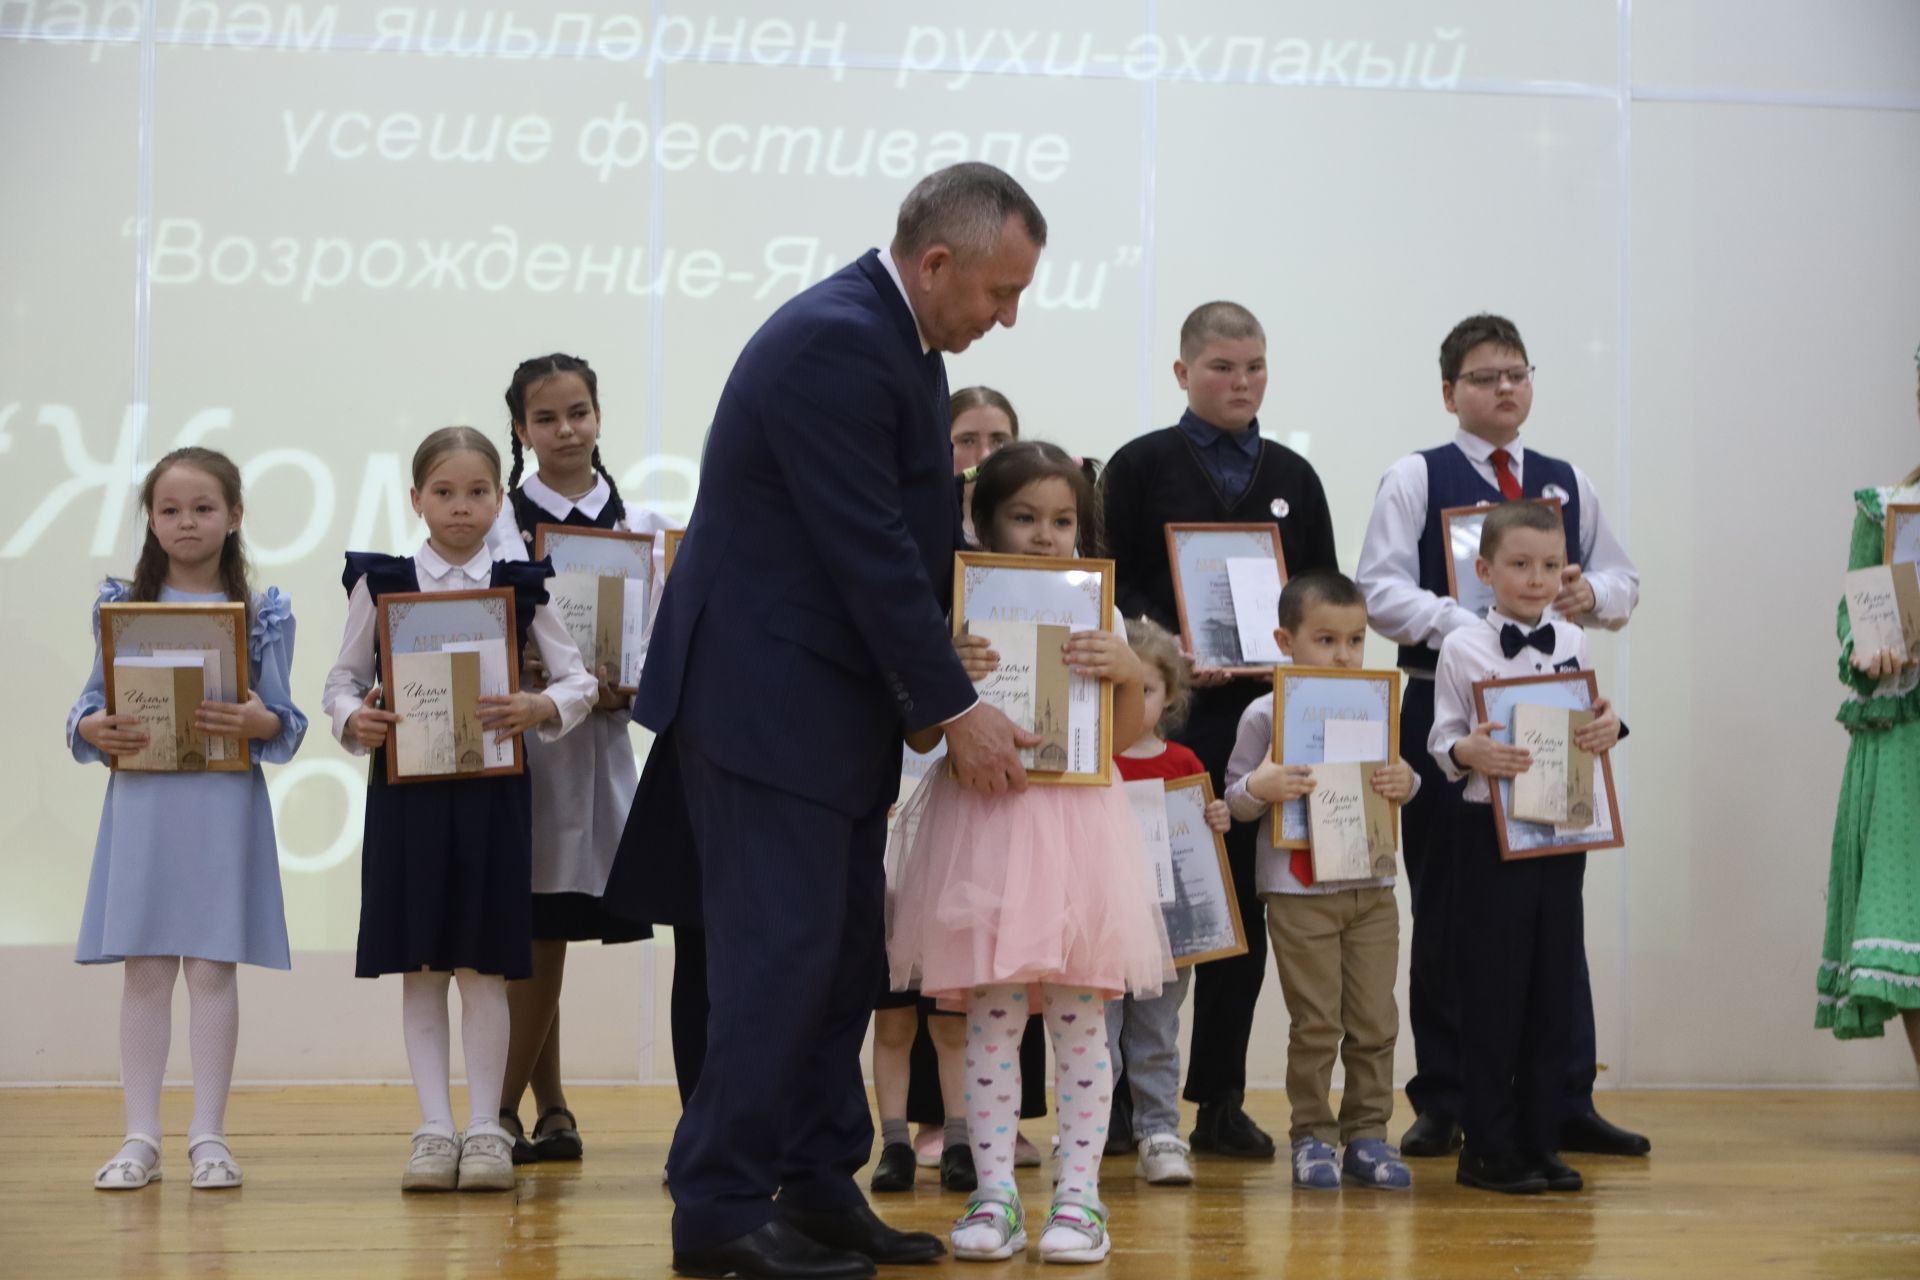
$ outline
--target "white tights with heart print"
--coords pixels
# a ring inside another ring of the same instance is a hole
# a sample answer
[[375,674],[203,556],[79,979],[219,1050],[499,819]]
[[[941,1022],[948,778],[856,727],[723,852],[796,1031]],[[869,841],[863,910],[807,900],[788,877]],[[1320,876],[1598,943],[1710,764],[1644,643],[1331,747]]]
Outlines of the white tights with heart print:
[[[1041,983],[1042,1010],[1054,1047],[1060,1160],[1057,1196],[1096,1202],[1099,1170],[1111,1108],[1113,1077],[1102,997],[1096,991]],[[970,1136],[981,1187],[1002,1189],[1015,1204],[1014,1141],[1019,1119],[1021,1088],[1019,1044],[1031,1010],[1028,986],[976,986],[969,991],[966,1102]]]

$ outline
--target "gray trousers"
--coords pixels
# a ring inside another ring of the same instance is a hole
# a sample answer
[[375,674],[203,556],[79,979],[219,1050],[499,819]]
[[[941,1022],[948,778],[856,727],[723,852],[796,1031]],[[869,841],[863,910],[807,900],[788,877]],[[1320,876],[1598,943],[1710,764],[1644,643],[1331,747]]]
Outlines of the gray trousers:
[[1136,1142],[1152,1136],[1180,1134],[1180,1093],[1179,1012],[1191,982],[1192,966],[1177,969],[1177,978],[1167,983],[1159,996],[1140,1000],[1130,995],[1107,1003],[1108,1040],[1116,1076],[1125,1067],[1134,1107],[1133,1132]]

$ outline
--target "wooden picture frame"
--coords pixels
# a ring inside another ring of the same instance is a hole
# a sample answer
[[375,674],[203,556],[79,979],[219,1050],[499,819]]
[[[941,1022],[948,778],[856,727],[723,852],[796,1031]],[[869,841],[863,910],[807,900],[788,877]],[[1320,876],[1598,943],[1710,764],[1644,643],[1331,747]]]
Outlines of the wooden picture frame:
[[[509,587],[440,592],[391,593],[378,597],[376,608],[383,706],[395,711],[402,701],[394,669],[398,655],[447,651],[449,647],[501,642],[504,671],[483,672],[480,693],[504,680],[507,693],[520,692],[520,660],[514,593]],[[502,744],[492,733],[485,734],[485,757],[510,756],[510,761],[435,772],[401,773],[397,725],[383,751],[387,783],[396,785],[521,774],[525,767],[523,738],[517,734]]]
[[1885,510],[1885,534],[1883,563],[1888,565],[1909,562],[1920,563],[1920,503],[1890,503]]
[[664,564],[662,574],[663,585],[669,576],[675,559],[686,533],[686,529],[669,529],[664,532]]
[[[1283,586],[1288,576],[1278,523],[1168,523],[1164,527],[1182,646],[1200,666],[1220,668],[1237,675],[1265,675],[1273,663],[1246,663],[1225,562],[1236,555],[1248,558],[1263,557],[1270,550]],[[1277,626],[1277,615],[1265,620],[1267,632]]]
[[[100,643],[106,710],[118,714],[123,692],[115,665],[132,659],[143,666],[164,666],[197,671],[203,700],[243,703],[247,700],[250,676],[246,605],[238,602],[112,602],[100,604]],[[243,736],[206,738],[192,729],[179,732],[166,755],[175,761],[174,765],[132,763],[133,758],[108,755],[108,765],[115,772],[162,773],[244,772],[252,768],[251,742]],[[174,724],[179,725],[180,707],[173,707]],[[188,726],[195,707],[187,709]]]
[[[1050,558],[956,551],[951,619],[954,636],[969,632],[969,624],[1024,623],[1061,627],[1075,631],[1114,630],[1114,562],[1106,559]],[[1028,783],[1067,785],[1109,785],[1113,777],[1112,752],[1113,693],[1111,683],[1072,675],[1066,679],[1068,706],[1066,716],[1053,719],[1050,740],[1034,751],[1054,751],[1067,763],[1065,768],[1028,767]],[[989,686],[982,684],[982,698],[993,698]],[[1084,723],[1089,715],[1098,717],[1094,725]]]
[[1206,825],[1204,811],[1215,798],[1208,775],[1200,774],[1166,781],[1168,832],[1173,854],[1176,901],[1161,904],[1176,968],[1244,955],[1248,948],[1245,922],[1241,917],[1223,836]]
[[[1480,542],[1481,531],[1486,515],[1502,503],[1488,503],[1478,505],[1447,508],[1439,512],[1443,546],[1446,550],[1446,565],[1449,596],[1479,617],[1485,617],[1494,602],[1491,587],[1479,582],[1474,568]],[[1543,496],[1511,500],[1548,505],[1561,515],[1564,530],[1564,504],[1560,498]],[[1575,549],[1569,548],[1570,557]]]
[[[1324,723],[1330,719],[1378,721],[1386,726],[1386,764],[1401,758],[1400,725],[1401,671],[1284,665],[1273,669],[1273,729],[1272,760],[1282,764],[1324,764]],[[1312,848],[1307,801],[1304,797],[1287,804],[1271,806],[1271,848],[1308,850]],[[1398,805],[1394,807],[1394,848],[1400,849]]]
[[[1488,780],[1501,859],[1514,860],[1623,847],[1624,833],[1609,753],[1597,756],[1599,786],[1595,786],[1596,816],[1594,827],[1578,834],[1559,835],[1554,827],[1509,818],[1512,780]],[[1581,670],[1474,682],[1472,686],[1476,723],[1492,721],[1508,726],[1493,733],[1495,740],[1512,744],[1511,708],[1526,702],[1588,711],[1599,698],[1594,672]]]
[[[615,674],[614,689],[625,695],[635,694],[652,618],[654,534],[541,522],[536,526],[533,545],[534,559],[551,559],[556,577],[548,582],[550,606],[570,633],[590,674],[605,662]],[[639,602],[637,619],[628,614],[623,625],[610,638],[606,629],[598,626],[604,599],[594,601],[584,592],[556,590],[557,579],[579,575],[625,579],[629,602],[638,582]],[[601,652],[595,638],[617,640],[617,651]]]

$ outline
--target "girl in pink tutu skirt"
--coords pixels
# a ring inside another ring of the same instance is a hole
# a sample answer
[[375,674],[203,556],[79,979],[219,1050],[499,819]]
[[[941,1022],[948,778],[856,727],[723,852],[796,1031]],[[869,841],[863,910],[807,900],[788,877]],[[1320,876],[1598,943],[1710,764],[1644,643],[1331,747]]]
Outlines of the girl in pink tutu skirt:
[[[1060,1162],[1056,1193],[1038,1245],[1043,1262],[1098,1262],[1111,1248],[1097,1182],[1113,1086],[1104,1003],[1129,992],[1152,997],[1174,970],[1136,819],[1116,778],[1111,786],[1034,786],[1019,794],[988,795],[964,789],[943,768],[930,771],[899,817],[888,853],[893,899],[888,945],[894,989],[915,985],[940,1004],[968,1014],[966,1107],[979,1184],[951,1235],[956,1257],[972,1260],[1005,1260],[1028,1245],[1012,1156],[1020,1106],[1019,1039],[1030,1008],[1040,1006],[1055,1047]],[[1085,468],[1052,444],[1022,441],[999,450],[980,467],[972,503],[975,530],[988,552],[1051,558],[1094,552],[1098,545],[1096,492]],[[1132,742],[1143,730],[1143,666],[1120,633],[1073,633],[1065,650],[1072,671],[1113,683],[1113,742]],[[955,646],[975,681],[990,673],[998,660],[983,638],[962,636]]]

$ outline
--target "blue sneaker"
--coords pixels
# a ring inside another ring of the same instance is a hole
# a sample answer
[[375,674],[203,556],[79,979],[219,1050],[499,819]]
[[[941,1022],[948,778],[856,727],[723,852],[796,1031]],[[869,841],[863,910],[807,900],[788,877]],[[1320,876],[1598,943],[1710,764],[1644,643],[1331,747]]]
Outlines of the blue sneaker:
[[1411,1187],[1410,1167],[1400,1158],[1400,1152],[1381,1138],[1355,1139],[1346,1146],[1343,1162],[1343,1173],[1346,1180],[1356,1184],[1383,1190],[1405,1190]]
[[1294,1141],[1291,1148],[1292,1170],[1292,1185],[1297,1189],[1320,1190],[1338,1190],[1341,1181],[1334,1148],[1326,1143],[1307,1137]]

